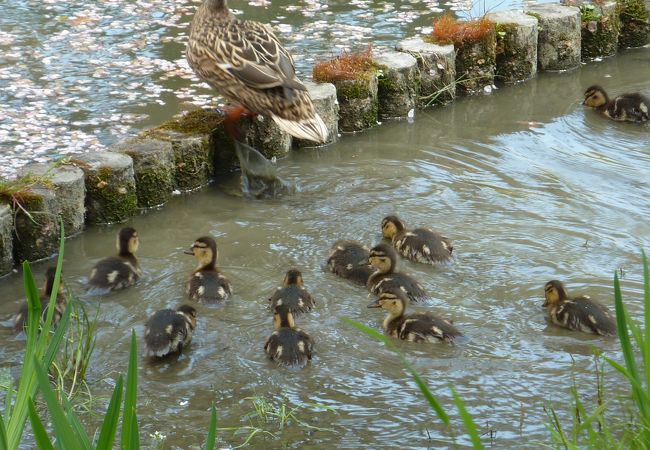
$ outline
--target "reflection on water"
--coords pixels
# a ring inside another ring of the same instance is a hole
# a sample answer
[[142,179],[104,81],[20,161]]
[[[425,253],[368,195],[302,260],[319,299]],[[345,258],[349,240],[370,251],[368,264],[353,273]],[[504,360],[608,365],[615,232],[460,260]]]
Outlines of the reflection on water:
[[[143,278],[134,288],[101,298],[80,296],[92,311],[100,308],[98,343],[88,378],[95,397],[106,398],[118,373],[126,368],[130,329],[134,327],[141,343],[144,320],[157,309],[176,306],[185,299],[184,284],[195,262],[182,251],[199,236],[212,233],[219,245],[219,266],[233,284],[235,295],[223,308],[198,307],[198,328],[189,351],[173,364],[153,364],[140,358],[140,416],[144,436],[159,430],[173,449],[202,441],[212,401],[218,406],[221,426],[242,426],[252,406],[244,397],[259,396],[296,405],[323,404],[334,411],[304,407],[300,420],[332,431],[316,431],[293,425],[282,433],[281,444],[295,449],[307,442],[314,448],[450,448],[450,440],[393,353],[341,322],[342,315],[379,329],[384,314],[367,308],[367,292],[328,273],[324,266],[330,245],[337,239],[356,239],[372,245],[380,241],[380,219],[393,212],[413,226],[427,225],[441,230],[454,241],[455,263],[441,268],[400,261],[399,268],[415,276],[434,297],[429,305],[412,308],[430,310],[452,318],[469,339],[452,346],[398,343],[444,405],[453,412],[450,385],[456,386],[483,433],[493,429],[495,445],[504,448],[537,448],[549,439],[543,405],[557,403],[567,427],[572,368],[575,364],[577,384],[589,396],[594,387],[593,347],[620,361],[617,341],[574,333],[546,325],[541,307],[544,282],[554,278],[564,280],[571,292],[589,294],[612,307],[612,274],[622,269],[624,297],[633,316],[639,315],[642,289],[639,250],[648,247],[650,130],[643,126],[616,123],[580,106],[583,87],[597,82],[614,91],[649,90],[650,49],[640,49],[566,74],[544,74],[530,82],[501,89],[489,97],[463,98],[445,107],[419,112],[414,123],[394,121],[320,149],[296,150],[278,163],[277,174],[300,189],[280,199],[252,200],[229,194],[234,179],[192,195],[175,197],[166,208],[136,217],[128,223],[140,231]],[[300,268],[317,307],[296,322],[315,339],[315,357],[309,368],[296,373],[278,369],[264,357],[263,344],[273,328],[267,300],[289,267]],[[113,252],[116,227],[95,227],[67,242],[64,268],[67,285],[79,294],[94,262]],[[5,318],[17,309],[23,292],[19,274],[0,279],[1,313]],[[17,373],[24,343],[5,328],[1,364]],[[626,395],[627,387],[610,369],[605,379],[609,398]],[[223,431],[220,440],[236,445],[245,439]],[[47,263],[35,264],[37,276],[42,277]],[[260,435],[254,444],[264,445]]]

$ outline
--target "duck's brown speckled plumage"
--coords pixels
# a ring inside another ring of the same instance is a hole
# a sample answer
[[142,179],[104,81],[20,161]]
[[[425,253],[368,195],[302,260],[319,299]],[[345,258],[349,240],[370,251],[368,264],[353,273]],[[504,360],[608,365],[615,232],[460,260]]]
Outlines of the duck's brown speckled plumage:
[[313,346],[312,338],[305,332],[299,328],[295,327],[293,316],[290,309],[285,306],[280,306],[276,308],[274,315],[274,326],[275,330],[269,337],[265,343],[264,348],[265,352],[271,360],[275,361],[282,366],[292,368],[302,368],[306,366],[312,358]]
[[396,338],[413,342],[431,342],[446,341],[450,342],[462,334],[449,320],[438,317],[429,313],[417,313],[405,315],[405,311],[407,304],[407,296],[403,292],[397,291],[393,292],[385,292],[380,295],[377,301],[368,306],[385,309],[389,313],[383,323],[383,327],[386,333],[391,336]]
[[91,271],[89,279],[89,285],[91,289],[101,291],[110,291],[119,290],[134,285],[138,280],[142,274],[138,261],[135,254],[139,247],[139,237],[135,229],[127,227],[120,230],[117,237],[117,241],[118,255],[114,257],[108,257],[101,260],[97,263]]
[[341,277],[363,286],[366,286],[369,277],[374,273],[375,269],[368,264],[369,248],[356,241],[346,240],[339,240],[332,245],[330,253],[327,260],[327,266],[331,272]]
[[593,85],[585,91],[583,104],[594,108],[601,113],[614,120],[620,121],[643,122],[650,120],[650,99],[639,93],[629,93],[620,95],[610,100],[609,96],[601,86]]
[[282,287],[278,287],[269,300],[272,311],[278,307],[283,305],[289,308],[296,318],[299,314],[310,312],[315,305],[315,301],[303,284],[303,280],[301,272],[296,269],[292,269],[286,272]]
[[554,324],[567,329],[602,335],[616,335],[617,329],[615,318],[605,306],[593,300],[588,296],[569,297],[564,285],[560,281],[552,280],[545,285],[545,301],[543,306],[546,308],[549,321]]
[[163,357],[175,353],[179,353],[188,346],[192,339],[193,333],[196,327],[196,310],[191,306],[187,305],[183,305],[175,310],[169,309],[160,310],[153,314],[146,322],[144,336],[146,351],[147,356]]
[[305,87],[296,76],[292,57],[279,41],[269,26],[258,22],[237,19],[228,8],[226,0],[206,0],[197,10],[192,21],[186,55],[189,64],[198,76],[229,100],[242,105],[251,112],[271,117],[287,132],[297,137],[322,143],[327,141],[328,131],[321,118],[316,114],[310,97]]
[[412,261],[429,264],[437,264],[451,261],[453,248],[451,240],[438,232],[427,228],[417,228],[409,231],[403,221],[396,216],[391,215],[384,218],[381,225],[383,237],[390,240],[393,246],[400,255]]
[[216,265],[218,254],[216,242],[211,236],[205,236],[197,239],[190,249],[187,253],[195,256],[199,262],[198,267],[192,273],[187,285],[187,292],[190,299],[202,303],[210,304],[219,303],[229,298],[232,293],[232,288],[228,279],[221,273]]
[[374,294],[379,295],[384,292],[391,292],[400,291],[405,293],[410,301],[416,302],[428,299],[429,297],[425,290],[417,281],[407,274],[395,271],[397,260],[397,255],[394,249],[388,244],[383,243],[371,248],[368,261],[376,270],[369,278],[367,282],[367,287],[370,292]]

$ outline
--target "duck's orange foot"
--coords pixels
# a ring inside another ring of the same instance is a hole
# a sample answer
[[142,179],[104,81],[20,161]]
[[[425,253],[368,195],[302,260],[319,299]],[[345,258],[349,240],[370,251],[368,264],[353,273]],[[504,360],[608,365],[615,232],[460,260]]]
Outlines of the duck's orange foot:
[[241,105],[229,105],[221,108],[221,111],[225,116],[223,124],[226,131],[233,140],[241,140],[241,131],[239,125],[242,118],[254,118],[257,114],[253,113]]

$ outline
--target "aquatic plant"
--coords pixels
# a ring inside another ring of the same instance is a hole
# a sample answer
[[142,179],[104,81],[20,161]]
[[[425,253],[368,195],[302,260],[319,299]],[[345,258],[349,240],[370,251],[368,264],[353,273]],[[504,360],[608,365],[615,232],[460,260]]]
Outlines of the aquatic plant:
[[316,63],[313,69],[313,79],[317,82],[331,82],[347,80],[356,80],[370,74],[374,73],[375,67],[372,57],[372,47],[369,45],[365,51],[355,52],[348,52],[344,50],[335,58],[325,61],[320,61]]
[[459,46],[477,42],[489,36],[494,32],[495,23],[484,17],[468,21],[458,21],[451,13],[447,13],[433,21],[433,30],[431,36],[436,43],[445,44],[452,44]]

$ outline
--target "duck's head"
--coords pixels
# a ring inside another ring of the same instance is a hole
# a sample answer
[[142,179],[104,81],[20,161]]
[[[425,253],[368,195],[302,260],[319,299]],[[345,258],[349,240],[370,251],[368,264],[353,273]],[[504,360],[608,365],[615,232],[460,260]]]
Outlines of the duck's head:
[[585,92],[583,104],[590,107],[597,108],[606,105],[609,101],[608,95],[605,90],[601,87],[597,85],[590,86]]
[[211,237],[205,236],[197,239],[192,245],[189,250],[184,252],[185,253],[195,256],[199,262],[199,267],[214,267],[215,265],[218,254],[216,241]]
[[547,282],[545,286],[545,301],[543,305],[545,307],[551,306],[555,304],[568,298],[568,294],[562,282],[556,280],[552,280]]
[[400,291],[387,291],[381,293],[378,299],[374,302],[368,305],[368,308],[381,308],[389,312],[391,316],[396,317],[403,315],[408,301],[406,295]]
[[[51,265],[46,271],[46,280],[45,284],[44,291],[45,296],[49,297],[51,294],[53,289],[54,281],[56,273],[56,267]],[[62,292],[64,288],[64,282],[61,277],[59,285],[59,292]]]
[[197,316],[197,312],[195,308],[189,305],[181,305],[181,306],[177,308],[177,312],[181,313],[182,314],[188,319],[192,326],[192,329],[196,327]]
[[283,282],[284,287],[291,285],[303,286],[303,280],[302,275],[300,271],[296,269],[291,269],[286,272]]
[[395,270],[397,255],[394,249],[389,244],[383,243],[377,245],[370,250],[368,261],[369,264],[382,273],[389,273]]
[[137,232],[134,228],[130,227],[125,227],[120,230],[117,236],[116,245],[120,255],[132,255],[136,253],[139,247],[139,238]]
[[384,238],[392,240],[395,235],[402,231],[406,229],[405,225],[396,215],[390,215],[385,217],[382,221],[381,226],[382,230],[382,234]]
[[295,325],[294,317],[289,306],[282,304],[275,307],[274,314],[274,329],[279,329],[284,327],[293,328]]

